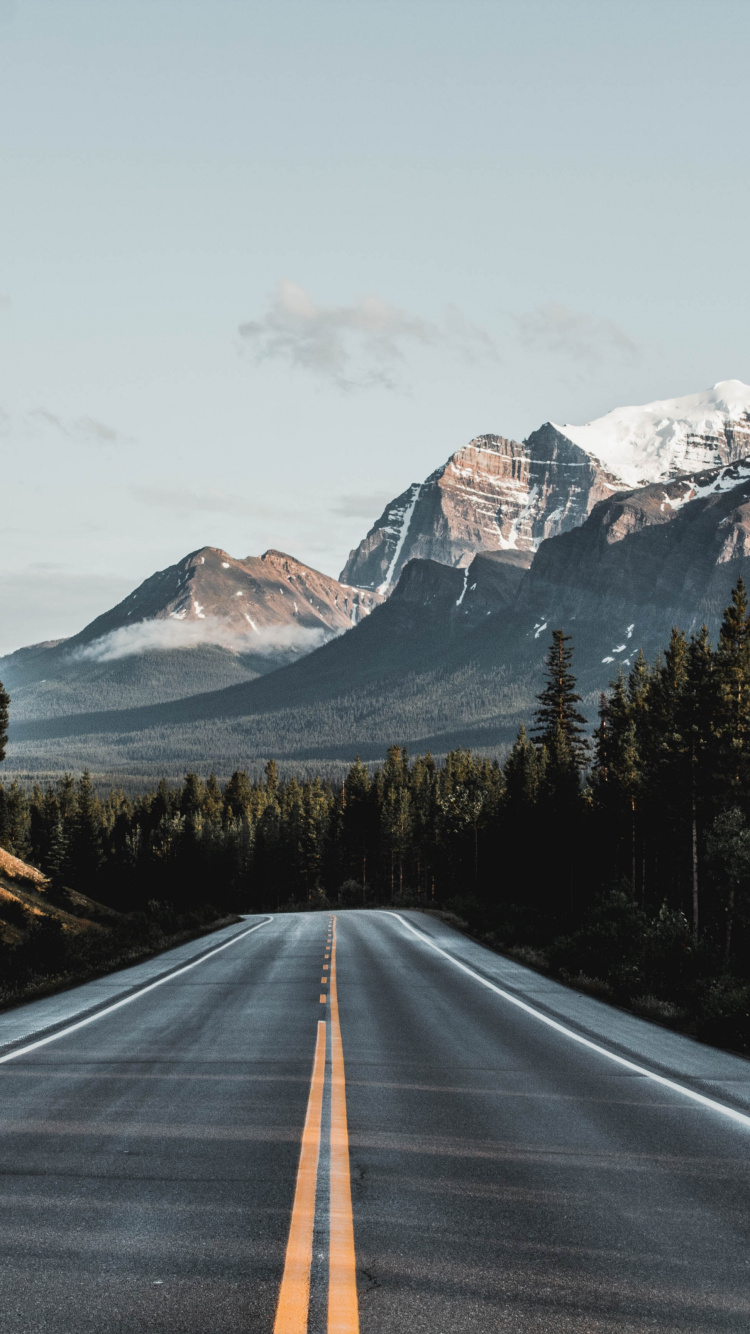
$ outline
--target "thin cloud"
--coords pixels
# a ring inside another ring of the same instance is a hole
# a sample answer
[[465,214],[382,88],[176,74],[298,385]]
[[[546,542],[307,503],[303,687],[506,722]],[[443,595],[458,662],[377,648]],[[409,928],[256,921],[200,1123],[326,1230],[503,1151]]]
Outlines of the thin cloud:
[[348,494],[339,496],[336,501],[330,508],[331,513],[346,517],[367,519],[378,515],[392,498],[392,492],[378,491],[371,493]]
[[562,303],[548,302],[523,315],[514,317],[520,340],[525,346],[560,355],[591,365],[599,364],[606,356],[613,354],[632,361],[638,354],[638,348],[626,334],[612,321],[598,319],[584,312],[576,311]]
[[194,622],[183,622],[172,619],[153,619],[117,629],[88,644],[70,651],[70,660],[108,662],[148,652],[192,648],[202,644],[216,644],[238,654],[250,653],[268,655],[280,652],[309,653],[331,636],[322,629],[291,625],[262,627],[257,630],[238,631],[217,616]]
[[155,508],[163,509],[182,515],[197,513],[218,514],[229,514],[252,518],[273,518],[288,517],[289,511],[258,505],[241,497],[230,495],[210,486],[200,490],[184,487],[160,487],[135,485],[130,487],[130,494],[140,503]]
[[0,292],[0,310],[8,309],[11,305],[11,298],[9,294],[4,292]]
[[74,419],[66,419],[44,408],[35,408],[24,415],[27,425],[36,426],[40,425],[49,428],[62,435],[67,439],[80,444],[92,444],[115,445],[132,443],[132,439],[110,426],[90,416],[84,416]]
[[286,279],[280,283],[261,318],[241,324],[238,332],[257,363],[272,360],[284,362],[295,370],[304,370],[344,390],[382,387],[392,390],[402,387],[402,372],[408,348],[448,349],[472,360],[497,355],[489,335],[469,324],[456,308],[449,309],[442,323],[430,322],[371,295],[347,306],[325,306],[315,302],[304,288]]

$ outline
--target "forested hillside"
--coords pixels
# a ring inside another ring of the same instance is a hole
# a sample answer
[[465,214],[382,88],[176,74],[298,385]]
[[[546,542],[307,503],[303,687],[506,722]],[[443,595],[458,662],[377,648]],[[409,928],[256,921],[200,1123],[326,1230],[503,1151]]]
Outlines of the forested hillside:
[[157,901],[183,912],[199,911],[209,900],[226,911],[406,903],[455,912],[492,943],[513,950],[604,995],[742,1047],[750,1043],[750,619],[745,588],[738,583],[714,648],[705,630],[689,638],[675,629],[663,655],[650,665],[641,654],[601,700],[599,725],[589,737],[576,690],[570,639],[556,630],[547,656],[545,684],[527,730],[522,728],[504,765],[459,748],[438,765],[429,754],[413,759],[397,744],[374,772],[358,760],[340,785],[317,778],[281,780],[272,760],[261,782],[238,770],[226,784],[190,773],[178,789],[164,783],[134,800],[116,790],[101,798],[86,773],[28,793],[15,782],[0,789],[0,845],[41,867],[58,894],[72,887],[120,912],[146,912]]

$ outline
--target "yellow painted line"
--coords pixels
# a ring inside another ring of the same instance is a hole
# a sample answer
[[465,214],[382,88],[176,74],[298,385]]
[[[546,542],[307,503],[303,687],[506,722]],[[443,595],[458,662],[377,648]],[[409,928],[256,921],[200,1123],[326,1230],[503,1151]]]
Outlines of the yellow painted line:
[[274,1334],[307,1334],[310,1284],[317,1179],[321,1132],[322,1106],[325,1072],[326,1026],[324,1021],[319,1021],[312,1076],[306,1117],[304,1126],[293,1207],[283,1275],[274,1327]]
[[329,1281],[327,1334],[359,1334],[359,1321],[356,1282],[356,1266],[351,1189],[344,1061],[339,1015],[336,974],[336,917],[333,921],[333,945],[330,982],[330,1008],[332,1065],[331,1072],[330,1210]]
[[320,1003],[324,1005],[327,1001],[327,997],[325,994],[321,994],[320,997]]
[[323,971],[328,971],[329,966],[328,964],[324,964],[323,967]]
[[322,977],[321,980],[321,985],[325,985],[327,983],[327,979],[324,977]]

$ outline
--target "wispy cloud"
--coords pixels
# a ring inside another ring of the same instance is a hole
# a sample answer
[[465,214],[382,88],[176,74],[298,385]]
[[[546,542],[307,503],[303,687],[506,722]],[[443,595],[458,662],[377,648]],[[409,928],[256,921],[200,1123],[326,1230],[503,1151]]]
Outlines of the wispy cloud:
[[562,303],[548,302],[523,315],[513,317],[520,339],[524,345],[592,365],[598,364],[608,355],[616,355],[632,361],[638,354],[638,347],[613,321],[599,319],[587,313],[577,311]]
[[380,387],[392,390],[403,387],[403,371],[407,348],[444,348],[471,360],[497,356],[492,340],[486,332],[470,324],[458,310],[450,307],[441,323],[429,321],[371,295],[345,306],[326,306],[316,302],[304,288],[286,279],[280,283],[260,318],[239,325],[239,334],[256,361],[279,360],[296,370],[305,370],[343,390]]
[[70,660],[107,662],[152,651],[194,648],[202,644],[218,645],[239,654],[309,653],[331,636],[323,630],[292,625],[262,627],[257,630],[239,631],[218,617],[208,617],[198,622],[183,622],[171,619],[153,619],[117,629],[87,645],[70,650]]
[[330,507],[330,513],[347,517],[368,519],[381,513],[385,506],[392,498],[392,491],[377,491],[369,493],[346,494],[338,497]]
[[180,515],[199,513],[237,515],[256,519],[288,517],[290,511],[256,504],[240,496],[234,496],[210,486],[199,489],[184,487],[168,487],[132,485],[129,492],[138,502],[151,507],[170,511]]
[[75,443],[112,445],[131,443],[131,439],[114,428],[90,416],[84,416],[73,419],[66,419],[44,408],[36,408],[25,414],[26,424],[39,425],[51,429]]

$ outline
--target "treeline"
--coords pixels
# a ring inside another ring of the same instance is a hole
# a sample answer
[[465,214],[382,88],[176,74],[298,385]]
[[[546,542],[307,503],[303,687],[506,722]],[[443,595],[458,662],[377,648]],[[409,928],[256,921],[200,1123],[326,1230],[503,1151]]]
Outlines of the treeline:
[[226,784],[189,773],[180,788],[160,787],[134,800],[115,790],[100,798],[87,774],[27,793],[15,784],[0,789],[0,844],[45,871],[59,895],[69,886],[123,912],[145,912],[156,902],[186,913],[209,903],[222,912],[394,903],[448,909],[465,919],[475,932],[593,990],[735,1045],[750,1046],[750,620],[744,586],[738,583],[714,647],[705,629],[690,638],[675,630],[663,656],[650,665],[641,655],[601,701],[599,724],[591,738],[579,707],[569,638],[556,630],[547,657],[545,683],[528,733],[522,729],[504,765],[459,749],[439,764],[394,745],[376,773],[357,761],[339,786],[321,780],[280,780],[272,760],[261,782],[237,771]]
[[453,752],[440,767],[428,756],[410,761],[406,749],[392,747],[383,766],[374,775],[358,760],[340,787],[321,781],[279,780],[275,761],[268,762],[262,783],[237,771],[223,787],[212,774],[206,782],[191,772],[179,789],[162,782],[156,790],[133,800],[117,790],[100,799],[87,772],[76,782],[71,776],[29,794],[16,782],[0,789],[0,845],[44,871],[58,892],[68,886],[120,910],[136,910],[153,900],[168,900],[186,909],[209,899],[218,906],[245,911],[275,909],[290,903],[308,907],[343,901],[359,905],[415,897],[438,903],[455,892],[479,891],[488,833],[498,820],[504,783],[501,767],[466,751]]

